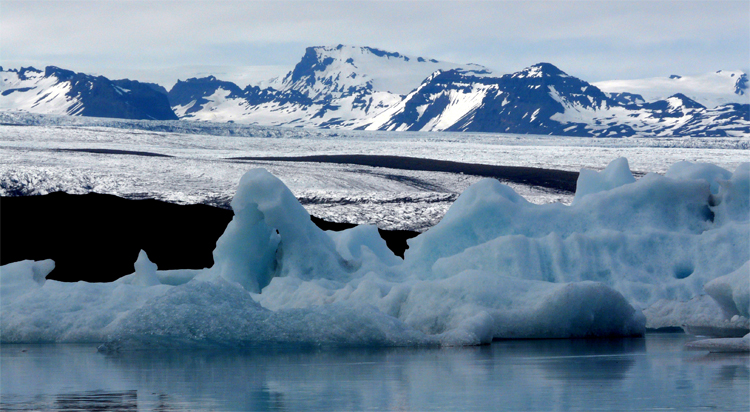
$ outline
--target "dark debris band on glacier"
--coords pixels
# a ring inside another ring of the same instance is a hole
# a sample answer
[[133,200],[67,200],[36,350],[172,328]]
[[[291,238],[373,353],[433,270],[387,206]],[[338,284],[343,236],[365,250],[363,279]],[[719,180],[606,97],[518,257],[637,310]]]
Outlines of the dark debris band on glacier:
[[226,207],[233,196],[238,178],[251,167],[265,167],[285,183],[310,213],[330,221],[375,224],[384,229],[423,230],[436,224],[458,195],[481,177],[476,174],[459,173],[463,170],[429,171],[375,167],[373,163],[361,165],[310,162],[292,163],[276,160],[258,160],[239,162],[226,159],[249,158],[324,156],[360,155],[365,158],[376,156],[396,156],[423,159],[418,162],[473,164],[486,168],[519,167],[559,170],[567,176],[567,191],[503,180],[532,203],[571,202],[570,182],[581,168],[600,170],[616,157],[627,157],[636,177],[648,172],[663,173],[672,164],[682,160],[712,163],[731,170],[748,157],[749,138],[641,138],[601,139],[499,134],[336,131],[178,121],[132,121],[108,119],[38,115],[16,112],[1,112],[0,120],[0,190],[2,195],[47,193],[57,191],[76,193],[99,192],[130,198],[152,198],[183,204],[202,203]]

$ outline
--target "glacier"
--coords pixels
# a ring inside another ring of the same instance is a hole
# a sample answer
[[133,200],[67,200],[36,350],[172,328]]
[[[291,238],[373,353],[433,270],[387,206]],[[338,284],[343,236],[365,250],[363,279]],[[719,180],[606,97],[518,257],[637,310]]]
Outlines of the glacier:
[[[635,181],[625,159],[620,158],[601,172],[581,172],[574,204],[531,204],[509,187],[491,179],[480,180],[463,192],[438,224],[410,241],[403,261],[388,251],[375,226],[362,225],[339,233],[322,232],[310,220],[309,214],[282,182],[264,169],[252,169],[242,177],[231,205],[235,215],[214,250],[214,266],[205,269],[160,271],[142,251],[132,274],[110,283],[65,283],[44,279],[54,267],[53,261],[21,261],[0,267],[0,341],[5,342],[99,342],[103,351],[183,346],[260,347],[285,345],[406,346],[435,345],[449,346],[486,344],[494,339],[595,337],[643,335],[647,327],[692,324],[691,314],[711,314],[700,319],[707,326],[747,327],[747,286],[750,274],[750,163],[741,164],[733,173],[715,166],[684,162],[673,165],[664,176],[650,173]],[[697,308],[678,318],[668,309],[691,303]]]
[[[685,160],[713,164],[730,171],[746,160],[750,138],[722,138],[718,137],[593,139],[575,137],[434,132],[399,133],[372,131],[318,130],[203,122],[159,121],[142,121],[0,112],[0,139],[0,196],[34,195],[62,191],[72,194],[98,193],[130,198],[151,198],[178,204],[208,204],[228,208],[240,177],[252,167],[264,167],[284,182],[311,214],[329,221],[359,224],[376,224],[382,229],[423,231],[437,223],[459,195],[480,177],[470,174],[415,171],[313,162],[249,161],[232,160],[238,157],[290,156],[371,154],[501,166],[513,166],[563,170],[577,173],[581,168],[602,170],[608,160],[626,156],[635,177],[650,172],[664,174],[674,163]],[[531,203],[571,202],[574,193],[504,181]],[[138,156],[136,151],[170,156]]]

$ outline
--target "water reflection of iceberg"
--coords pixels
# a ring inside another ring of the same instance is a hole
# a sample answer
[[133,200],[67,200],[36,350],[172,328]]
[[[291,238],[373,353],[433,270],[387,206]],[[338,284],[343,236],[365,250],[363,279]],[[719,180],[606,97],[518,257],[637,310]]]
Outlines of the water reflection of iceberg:
[[[248,351],[226,350],[127,351],[109,354],[96,353],[94,345],[2,345],[2,385],[0,393],[3,410],[53,410],[57,398],[74,396],[80,401],[92,393],[128,394],[137,389],[138,410],[180,411],[185,410],[424,410],[428,409],[459,410],[534,410],[567,409],[583,410],[606,409],[638,410],[669,407],[682,410],[712,406],[734,410],[748,410],[747,357],[728,357],[719,362],[697,361],[702,355],[681,350],[687,336],[672,334],[631,339],[561,340],[524,340],[498,341],[486,346],[445,348],[341,348],[292,350],[272,348]],[[9,400],[14,400],[17,407],[10,407]],[[39,407],[21,407],[33,403]]]

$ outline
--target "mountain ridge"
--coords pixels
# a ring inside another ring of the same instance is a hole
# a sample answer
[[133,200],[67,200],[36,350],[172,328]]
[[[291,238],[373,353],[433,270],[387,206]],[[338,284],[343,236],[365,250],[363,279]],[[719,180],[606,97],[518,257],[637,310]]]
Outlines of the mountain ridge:
[[161,86],[126,79],[118,80],[111,80],[101,76],[95,76],[64,69],[54,66],[47,66],[44,71],[31,67],[23,67],[19,70],[0,70],[0,110],[22,110],[52,114],[56,114],[133,119],[174,120],[179,119],[171,109],[166,91]]
[[[129,80],[110,80],[49,66],[44,73],[34,68],[2,71],[3,81],[0,87],[0,110],[46,111],[57,114],[134,118],[163,118],[298,127],[406,131],[486,132],[604,137],[649,136],[750,136],[750,110],[747,75],[743,73],[718,71],[703,85],[700,76],[672,76],[659,80],[659,84],[686,85],[685,93],[678,91],[654,100],[650,96],[670,90],[664,87],[654,92],[643,89],[649,82],[642,82],[633,90],[624,90],[622,84],[604,82],[590,83],[570,75],[549,62],[537,63],[513,73],[495,76],[490,69],[476,64],[459,64],[400,54],[369,47],[339,45],[308,47],[297,65],[285,75],[267,83],[267,87],[249,85],[244,88],[212,76],[180,80],[168,91],[161,86]],[[145,114],[127,108],[149,106],[149,99],[162,101]],[[163,108],[165,97],[172,116]],[[708,104],[715,101],[721,104],[712,107]]]

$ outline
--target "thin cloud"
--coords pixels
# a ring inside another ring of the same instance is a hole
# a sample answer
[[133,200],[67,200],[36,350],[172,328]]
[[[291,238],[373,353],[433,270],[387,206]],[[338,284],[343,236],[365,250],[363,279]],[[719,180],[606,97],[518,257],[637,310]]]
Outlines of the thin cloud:
[[750,58],[750,4],[746,1],[599,1],[577,2],[562,1],[418,2],[285,2],[129,1],[45,2],[3,0],[0,17],[1,61],[46,62],[101,69],[129,67],[133,70],[191,65],[294,65],[306,46],[344,43],[373,46],[404,53],[460,62],[475,62],[506,72],[543,60],[567,66],[562,69],[600,80],[623,74],[634,66],[639,75],[660,75],[671,63],[672,71],[685,73],[744,66]]

